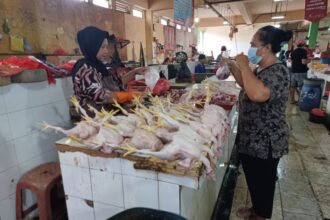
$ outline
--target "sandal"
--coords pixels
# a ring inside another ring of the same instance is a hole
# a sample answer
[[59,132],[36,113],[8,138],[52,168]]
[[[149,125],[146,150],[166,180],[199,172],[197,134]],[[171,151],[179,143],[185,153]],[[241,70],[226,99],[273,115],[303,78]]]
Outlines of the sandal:
[[297,104],[299,102],[297,101],[291,101],[290,104]]
[[236,212],[236,216],[242,218],[246,219],[251,217],[254,213],[253,208],[239,208]]

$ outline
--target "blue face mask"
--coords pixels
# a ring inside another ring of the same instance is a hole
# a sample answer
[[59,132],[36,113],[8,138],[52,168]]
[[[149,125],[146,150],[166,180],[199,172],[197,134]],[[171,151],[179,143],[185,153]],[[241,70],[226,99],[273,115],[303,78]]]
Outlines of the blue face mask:
[[250,62],[254,64],[258,64],[262,59],[262,57],[257,55],[257,49],[259,48],[254,47],[250,47],[248,51],[248,58]]

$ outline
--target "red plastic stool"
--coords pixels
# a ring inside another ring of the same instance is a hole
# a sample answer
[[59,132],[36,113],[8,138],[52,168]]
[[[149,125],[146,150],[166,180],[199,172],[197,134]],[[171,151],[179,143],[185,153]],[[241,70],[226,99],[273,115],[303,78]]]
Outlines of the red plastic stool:
[[[52,213],[52,190],[57,188],[55,187],[61,184],[61,172],[59,163],[54,162],[41,165],[31,170],[23,175],[20,179],[16,187],[16,219],[19,220],[23,219],[30,213],[37,208],[39,212],[39,220],[49,220],[54,219],[54,213]],[[25,188],[29,190],[36,194],[37,200],[37,204],[33,205],[24,211],[22,201],[22,192]],[[66,210],[62,212],[66,212]],[[63,197],[64,199],[64,192]]]

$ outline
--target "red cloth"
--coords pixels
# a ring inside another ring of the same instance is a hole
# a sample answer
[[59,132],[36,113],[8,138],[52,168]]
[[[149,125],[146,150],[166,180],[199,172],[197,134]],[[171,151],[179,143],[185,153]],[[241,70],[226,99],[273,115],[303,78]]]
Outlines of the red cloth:
[[19,74],[26,69],[18,67],[7,65],[0,65],[0,76],[13,76]]
[[75,64],[75,62],[69,61],[69,62],[62,65],[58,66],[59,68],[64,69],[70,72],[71,72],[71,71],[73,68]]
[[[58,76],[65,76],[65,74],[59,70],[55,69],[48,65],[47,65],[41,61],[40,61],[33,57],[22,57],[10,56],[12,57],[5,58],[0,60],[0,75],[2,75],[9,76],[18,74],[24,71],[25,70],[44,69],[47,71],[49,84],[55,84],[56,82],[55,77]],[[62,68],[70,72],[73,67],[74,63],[72,64],[67,64],[63,65],[67,68]]]
[[[165,93],[170,89],[170,85],[168,80],[164,79],[159,79],[156,84],[152,92],[152,95],[161,95]],[[131,92],[142,92],[147,90],[147,85],[146,85],[144,80],[134,80],[128,83],[128,91]]]

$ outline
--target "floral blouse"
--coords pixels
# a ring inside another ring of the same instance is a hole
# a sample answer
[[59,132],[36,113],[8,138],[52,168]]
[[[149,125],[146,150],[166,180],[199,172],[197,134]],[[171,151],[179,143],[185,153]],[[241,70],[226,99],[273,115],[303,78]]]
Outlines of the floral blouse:
[[87,104],[98,105],[102,105],[103,102],[105,97],[106,90],[103,84],[102,79],[102,74],[98,72],[95,68],[88,66],[85,63],[77,72],[74,77],[73,81],[74,93],[78,100],[81,106],[85,108]]
[[260,103],[254,102],[250,100],[244,90],[242,90],[239,97],[238,142],[238,152],[262,159],[266,159],[270,156],[273,158],[279,158],[288,152],[289,130],[286,118],[286,106],[289,94],[289,74],[288,70],[284,65],[277,63],[259,72],[255,71],[254,72],[258,78],[262,80],[265,85],[270,89],[270,97],[268,101]]

